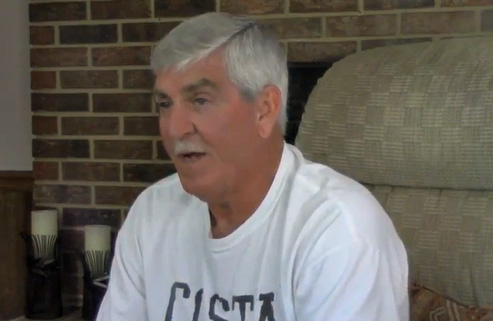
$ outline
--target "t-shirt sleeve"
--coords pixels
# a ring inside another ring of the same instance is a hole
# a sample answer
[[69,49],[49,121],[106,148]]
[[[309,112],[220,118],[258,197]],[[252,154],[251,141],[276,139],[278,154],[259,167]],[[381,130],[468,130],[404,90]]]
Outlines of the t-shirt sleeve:
[[360,241],[352,241],[351,243],[345,244],[314,260],[301,272],[294,289],[294,296],[296,316],[296,320],[327,321],[380,321],[384,320],[403,321],[409,321],[409,308],[407,290],[407,267],[403,266],[403,262],[398,253],[381,249]]
[[142,251],[140,242],[138,237],[139,233],[140,223],[135,204],[131,210],[118,235],[115,247],[115,254],[112,263],[109,285],[105,296],[101,304],[96,321],[144,321],[148,320],[145,302],[145,293],[143,277]]

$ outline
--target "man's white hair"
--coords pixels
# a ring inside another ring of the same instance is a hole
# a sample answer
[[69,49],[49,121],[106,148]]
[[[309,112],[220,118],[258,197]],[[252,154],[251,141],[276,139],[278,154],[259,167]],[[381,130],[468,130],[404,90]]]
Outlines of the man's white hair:
[[261,30],[254,20],[244,16],[239,16],[223,13],[206,13],[185,21],[175,28],[158,43],[153,52],[151,59],[151,67],[156,75],[161,71],[174,68],[182,70],[192,63],[210,55],[220,48],[224,48],[225,56],[225,65],[229,78],[242,94],[244,98],[251,101],[258,95],[265,86],[272,85],[278,87],[281,93],[282,101],[281,111],[278,122],[284,132],[287,118],[286,109],[288,90],[288,73],[285,53],[276,37]]

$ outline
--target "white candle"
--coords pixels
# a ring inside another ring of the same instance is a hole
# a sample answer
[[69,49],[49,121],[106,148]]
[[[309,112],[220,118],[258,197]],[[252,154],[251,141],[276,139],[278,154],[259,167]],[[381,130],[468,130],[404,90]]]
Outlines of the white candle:
[[110,245],[111,227],[106,225],[85,225],[85,251],[110,251]]
[[48,210],[36,210],[31,212],[31,235],[58,235],[58,214],[56,209],[52,209]]

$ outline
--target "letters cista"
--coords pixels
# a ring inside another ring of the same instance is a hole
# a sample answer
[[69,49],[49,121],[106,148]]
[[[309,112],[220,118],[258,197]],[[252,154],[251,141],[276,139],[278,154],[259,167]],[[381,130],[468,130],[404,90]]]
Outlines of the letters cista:
[[[274,300],[274,292],[270,292],[259,294],[257,303],[256,304],[254,295],[233,295],[230,301],[216,294],[210,297],[209,302],[209,308],[208,315],[210,320],[217,321],[229,321],[221,317],[216,314],[216,309],[220,309],[225,312],[237,310],[241,318],[240,321],[246,321],[246,316],[247,304],[250,311],[254,311],[255,305],[260,303],[261,305],[258,321],[275,321],[273,305],[272,304]],[[181,299],[177,293],[179,289],[181,289],[183,299],[190,300],[191,290],[187,283],[175,282],[170,290],[170,297],[165,317],[165,321],[173,321],[174,302]],[[203,299],[203,289],[199,289],[195,294],[194,299],[194,309],[192,321],[198,321]]]

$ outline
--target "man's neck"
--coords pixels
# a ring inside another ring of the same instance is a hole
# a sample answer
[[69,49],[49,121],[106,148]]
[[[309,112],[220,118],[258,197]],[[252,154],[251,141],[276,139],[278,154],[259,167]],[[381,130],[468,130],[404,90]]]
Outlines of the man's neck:
[[257,209],[263,201],[269,190],[279,167],[283,148],[283,143],[281,140],[280,144],[276,144],[275,149],[263,155],[265,165],[256,168],[252,168],[250,173],[246,173],[247,178],[241,184],[241,188],[237,189],[228,195],[220,202],[209,203],[209,208],[211,223],[211,233],[213,238],[222,238],[232,233],[248,219]]

